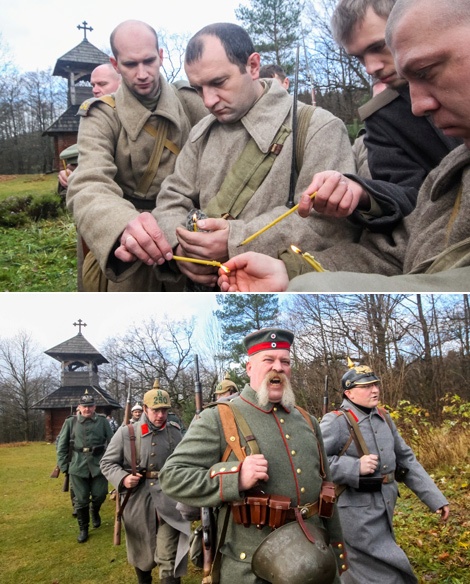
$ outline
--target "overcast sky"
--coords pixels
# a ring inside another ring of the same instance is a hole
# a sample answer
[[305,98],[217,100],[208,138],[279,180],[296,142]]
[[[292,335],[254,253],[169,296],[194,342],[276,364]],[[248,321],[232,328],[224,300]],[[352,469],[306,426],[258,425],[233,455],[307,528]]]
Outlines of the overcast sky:
[[0,293],[0,338],[9,338],[14,336],[21,330],[29,332],[42,350],[46,350],[78,334],[78,327],[72,326],[79,318],[88,325],[81,331],[89,342],[98,349],[102,348],[105,340],[116,335],[122,336],[132,324],[139,324],[153,317],[157,319],[166,316],[178,320],[194,316],[198,317],[200,326],[204,326],[204,322],[218,307],[215,294],[209,293],[100,294],[72,293]]
[[10,47],[14,63],[23,71],[33,71],[53,68],[57,59],[81,42],[84,32],[76,27],[85,20],[94,30],[86,35],[90,42],[101,50],[109,50],[109,35],[113,28],[122,21],[129,19],[143,20],[157,29],[164,29],[171,33],[188,33],[193,34],[205,25],[215,22],[236,22],[234,9],[245,2],[244,0],[182,0],[159,2],[148,0],[138,0],[127,3],[108,0],[81,0],[75,3],[65,2],[61,0],[0,0],[0,30],[2,42]]

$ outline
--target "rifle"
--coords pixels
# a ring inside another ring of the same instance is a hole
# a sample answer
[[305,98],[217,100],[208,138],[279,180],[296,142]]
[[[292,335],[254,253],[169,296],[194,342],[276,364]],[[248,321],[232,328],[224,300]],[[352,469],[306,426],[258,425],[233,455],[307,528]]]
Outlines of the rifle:
[[328,385],[328,375],[325,375],[325,381],[323,398],[322,409],[322,416],[323,416],[327,413],[328,413],[329,406]]
[[[211,571],[214,558],[215,528],[215,520],[212,508],[204,506],[201,510],[201,517],[203,544],[203,577],[202,584],[211,583]],[[195,385],[195,394],[196,416],[198,418],[203,408],[202,389],[199,370],[198,355],[194,355],[194,359],[196,376]]]
[[296,167],[297,163],[296,156],[296,149],[298,129],[297,114],[298,86],[299,60],[299,46],[297,46],[296,57],[296,61],[294,81],[294,92],[293,96],[292,119],[292,153],[291,168],[289,194],[288,199],[285,206],[290,209],[294,206],[294,200],[297,177],[297,171]]
[[[116,502],[115,517],[113,537],[113,545],[120,545],[121,543],[122,517],[124,509],[126,505],[131,492],[131,489],[126,493],[122,506],[120,499],[120,494],[116,488]],[[131,415],[131,389],[129,385],[124,413],[123,421],[121,425],[125,427],[128,423]]]

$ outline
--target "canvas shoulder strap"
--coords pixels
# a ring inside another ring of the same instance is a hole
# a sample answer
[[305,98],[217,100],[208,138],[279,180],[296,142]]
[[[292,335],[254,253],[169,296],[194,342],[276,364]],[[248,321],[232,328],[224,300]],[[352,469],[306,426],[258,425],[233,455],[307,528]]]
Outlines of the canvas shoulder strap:
[[343,410],[338,410],[344,415],[347,422],[350,428],[352,438],[356,446],[359,456],[367,455],[370,453],[368,448],[364,440],[358,424],[353,414],[349,410],[345,409]]
[[246,421],[237,407],[232,402],[224,402],[217,405],[227,445],[226,449],[222,458],[223,462],[227,460],[231,452],[233,451],[238,460],[242,461],[247,457],[245,448],[241,446],[240,439],[240,431],[250,449],[251,454],[259,454],[260,452],[257,442]]

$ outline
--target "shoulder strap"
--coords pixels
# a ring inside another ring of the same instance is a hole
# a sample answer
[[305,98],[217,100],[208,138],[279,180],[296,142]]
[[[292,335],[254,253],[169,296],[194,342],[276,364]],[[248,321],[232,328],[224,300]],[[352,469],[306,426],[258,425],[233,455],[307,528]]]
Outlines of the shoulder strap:
[[267,153],[263,153],[258,147],[255,141],[251,138],[236,161],[230,169],[218,192],[210,201],[204,210],[210,217],[230,216],[235,219],[239,216],[247,204],[266,178],[277,156],[281,152],[284,142],[292,131],[283,124],[275,137],[273,142]]
[[296,405],[295,407],[302,415],[311,429],[314,434],[317,441],[317,445],[318,449],[320,466],[320,472],[322,479],[326,479],[326,473],[324,461],[323,457],[322,452],[315,428],[313,424],[310,416],[308,412],[299,406]]
[[340,411],[342,411],[348,424],[349,424],[351,431],[351,435],[353,439],[360,458],[364,455],[368,455],[369,451],[367,446],[363,438],[362,434],[354,416],[349,410],[345,409]]
[[101,102],[104,103],[113,108],[115,108],[115,100],[114,95],[104,95],[97,98],[92,98],[85,100],[80,106],[77,115],[83,116],[87,116],[91,107]]
[[297,118],[297,136],[295,148],[296,148],[296,168],[297,174],[299,174],[303,164],[303,160],[304,156],[306,139],[312,116],[316,108],[315,106],[306,104],[301,108],[299,108]]
[[223,402],[217,405],[227,445],[227,446],[221,461],[226,461],[232,451],[233,451],[238,460],[242,461],[246,456],[246,452],[245,448],[241,446],[238,426],[252,454],[259,454],[260,451],[255,438],[245,420],[236,406],[231,402]]

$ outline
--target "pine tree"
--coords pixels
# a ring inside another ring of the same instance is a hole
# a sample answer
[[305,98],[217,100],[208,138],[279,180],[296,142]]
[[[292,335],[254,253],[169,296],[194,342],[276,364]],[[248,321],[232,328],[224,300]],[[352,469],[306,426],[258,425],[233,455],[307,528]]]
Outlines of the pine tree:
[[240,5],[235,11],[236,17],[251,36],[256,49],[261,55],[263,65],[274,63],[283,67],[287,74],[292,74],[295,61],[295,49],[300,37],[300,18],[303,7],[301,2],[290,0],[251,0],[251,7]]
[[279,318],[279,299],[277,295],[263,294],[237,294],[235,295],[217,295],[217,302],[222,309],[215,311],[215,316],[220,322],[222,330],[222,338],[225,343],[225,351],[235,361],[239,361],[245,350],[242,342],[244,337],[254,331],[262,328],[276,326]]

